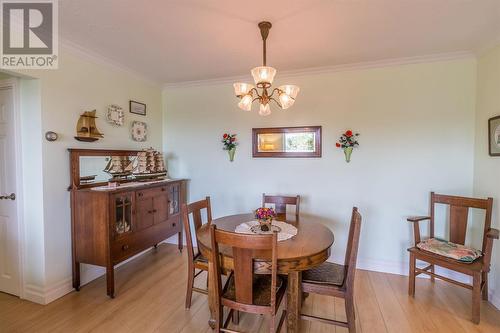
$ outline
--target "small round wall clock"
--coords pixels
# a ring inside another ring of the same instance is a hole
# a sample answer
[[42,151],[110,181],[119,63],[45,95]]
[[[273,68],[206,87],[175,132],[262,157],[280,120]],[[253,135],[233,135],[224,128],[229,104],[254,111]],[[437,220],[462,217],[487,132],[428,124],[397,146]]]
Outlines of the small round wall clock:
[[147,139],[147,125],[145,122],[137,121],[133,121],[132,124],[131,131],[131,135],[133,140],[139,142],[145,142]]
[[116,105],[109,105],[107,111],[107,117],[106,117],[108,122],[114,125],[121,126],[123,126],[124,122],[124,112],[122,108],[120,106]]

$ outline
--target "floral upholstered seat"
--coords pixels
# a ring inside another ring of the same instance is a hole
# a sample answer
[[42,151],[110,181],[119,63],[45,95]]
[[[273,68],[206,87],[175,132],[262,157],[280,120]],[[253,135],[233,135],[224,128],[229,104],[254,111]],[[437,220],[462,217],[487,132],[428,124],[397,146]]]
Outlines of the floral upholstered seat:
[[417,244],[417,247],[423,250],[427,251],[447,257],[466,263],[471,263],[478,258],[482,256],[482,252],[476,249],[437,238],[431,238],[421,242]]

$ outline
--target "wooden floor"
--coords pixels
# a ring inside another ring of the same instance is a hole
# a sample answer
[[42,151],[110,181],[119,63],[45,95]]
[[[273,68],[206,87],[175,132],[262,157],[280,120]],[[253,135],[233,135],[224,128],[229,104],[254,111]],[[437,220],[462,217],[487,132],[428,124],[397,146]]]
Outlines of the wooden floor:
[[[188,333],[203,332],[212,332],[207,323],[209,314],[206,296],[194,293],[192,309],[184,310],[187,252],[180,255],[175,246],[163,244],[158,248],[119,268],[116,274],[116,299],[109,299],[106,295],[105,281],[102,277],[83,287],[80,292],[73,292],[45,307],[0,293],[0,332],[184,332]],[[356,276],[356,313],[358,332],[372,333],[381,332],[500,332],[500,312],[487,302],[483,302],[481,312],[481,325],[475,325],[470,322],[470,294],[467,290],[438,281],[433,284],[427,279],[417,279],[417,290],[415,299],[407,297],[407,277],[359,270]],[[303,311],[342,320],[345,316],[343,301],[336,299],[312,295],[306,299]],[[268,332],[267,320],[259,316],[242,314],[239,329],[246,332]],[[348,332],[343,328],[336,328],[329,325],[302,321],[301,332]],[[204,285],[203,277],[200,285]]]

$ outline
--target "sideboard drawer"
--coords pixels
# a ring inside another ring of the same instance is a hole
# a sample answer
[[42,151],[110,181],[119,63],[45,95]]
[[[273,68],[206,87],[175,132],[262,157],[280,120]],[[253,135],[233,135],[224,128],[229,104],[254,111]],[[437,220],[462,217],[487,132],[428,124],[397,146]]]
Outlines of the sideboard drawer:
[[163,193],[167,193],[167,186],[158,186],[160,187],[155,187],[147,189],[136,191],[137,200],[138,199],[153,197],[159,195]]
[[117,262],[130,256],[144,249],[144,245],[137,239],[139,238],[134,235],[129,235],[131,236],[126,236],[120,239],[113,242],[111,249],[113,261]]

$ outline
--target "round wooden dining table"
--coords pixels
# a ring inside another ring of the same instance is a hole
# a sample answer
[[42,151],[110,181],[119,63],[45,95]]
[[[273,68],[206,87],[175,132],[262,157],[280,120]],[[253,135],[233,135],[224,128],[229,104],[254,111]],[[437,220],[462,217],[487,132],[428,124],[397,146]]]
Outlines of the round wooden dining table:
[[[317,221],[314,217],[302,216],[298,219],[293,216],[287,215],[285,222],[292,224],[298,229],[297,235],[290,239],[278,242],[278,273],[288,275],[287,296],[287,332],[299,332],[301,303],[302,299],[301,282],[302,271],[315,267],[327,260],[330,254],[330,249],[334,241],[334,236],[331,230]],[[254,220],[253,214],[239,214],[216,219],[211,222],[219,229],[234,232],[236,227],[242,223]],[[203,255],[207,258],[211,258],[211,244],[209,227],[206,223],[197,232],[198,247]],[[209,303],[211,315],[209,322],[212,329],[215,325],[215,311],[216,297],[214,289],[214,282],[210,277],[209,282]],[[233,268],[231,248],[220,248],[223,259],[221,264],[223,269],[229,272]],[[254,271],[258,273],[270,272],[269,265],[263,262],[254,262]],[[214,276],[214,266],[209,260],[209,276]]]

